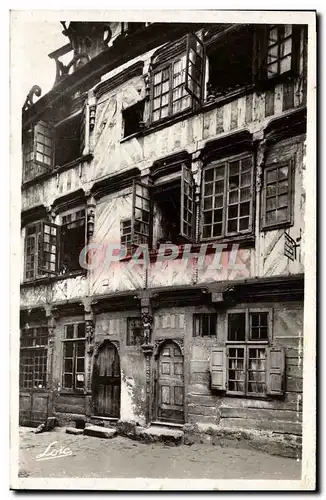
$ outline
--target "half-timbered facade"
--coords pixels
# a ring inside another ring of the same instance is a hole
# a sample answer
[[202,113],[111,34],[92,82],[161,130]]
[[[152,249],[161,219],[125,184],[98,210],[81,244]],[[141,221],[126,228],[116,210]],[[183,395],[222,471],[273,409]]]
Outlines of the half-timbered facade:
[[[147,425],[155,422],[204,428],[257,430],[292,437],[295,443],[300,443],[302,390],[305,173],[307,49],[307,28],[297,25],[185,24],[63,22],[67,44],[50,55],[58,67],[53,89],[34,103],[33,95],[40,96],[40,88],[34,86],[23,107],[23,157],[21,235],[22,241],[20,379],[20,423],[37,424],[54,415],[63,423],[82,415],[89,420],[119,421]],[[72,57],[67,66],[60,59],[70,52]]]

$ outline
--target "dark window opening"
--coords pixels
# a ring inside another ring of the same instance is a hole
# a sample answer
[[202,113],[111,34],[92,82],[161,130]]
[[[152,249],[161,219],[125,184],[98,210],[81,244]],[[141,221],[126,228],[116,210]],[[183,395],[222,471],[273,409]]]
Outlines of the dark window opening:
[[139,346],[143,344],[144,342],[144,336],[140,318],[128,318],[127,323],[127,334],[126,345],[129,346]]
[[143,120],[144,106],[144,101],[141,101],[128,108],[123,111],[124,125],[124,137],[127,137],[133,134],[138,132],[142,129],[144,124]]
[[217,315],[214,313],[210,313],[208,314],[194,314],[193,337],[216,337]]
[[57,126],[55,130],[55,165],[60,166],[68,163],[73,161],[78,158],[81,154],[81,122],[80,115],[72,118]]
[[207,85],[207,99],[217,97],[252,83],[252,61],[253,39],[252,30],[246,28],[245,35],[242,31],[228,35],[220,43],[208,48],[207,53],[209,64],[209,81]]
[[171,243],[176,245],[185,243],[185,239],[180,234],[180,219],[181,205],[180,201],[181,193],[180,181],[176,183],[170,183],[156,189],[154,195],[154,205],[157,216],[159,220],[159,229],[160,233],[158,239],[158,244]]
[[29,389],[36,388],[40,389],[46,387],[47,379],[47,356],[48,334],[48,328],[45,326],[33,327],[26,327],[21,330],[20,349],[20,387],[24,389]]
[[65,273],[80,270],[79,256],[85,245],[85,209],[81,209],[81,210],[62,216],[62,223],[60,237],[60,272]]

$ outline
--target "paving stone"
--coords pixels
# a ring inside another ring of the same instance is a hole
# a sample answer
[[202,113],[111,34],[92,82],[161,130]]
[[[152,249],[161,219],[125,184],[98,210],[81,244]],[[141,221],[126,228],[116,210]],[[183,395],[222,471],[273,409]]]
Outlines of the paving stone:
[[117,430],[112,428],[98,426],[96,425],[91,425],[93,426],[89,426],[85,427],[84,432],[83,430],[84,435],[108,439],[112,438],[117,435]]
[[168,427],[160,426],[150,426],[149,428],[141,429],[143,430],[138,430],[137,434],[139,438],[147,442],[153,442],[158,441],[177,445],[182,443],[184,435],[183,431],[179,429],[173,429]]
[[67,427],[66,429],[66,433],[69,434],[80,435],[84,433],[84,429],[81,429],[73,427]]

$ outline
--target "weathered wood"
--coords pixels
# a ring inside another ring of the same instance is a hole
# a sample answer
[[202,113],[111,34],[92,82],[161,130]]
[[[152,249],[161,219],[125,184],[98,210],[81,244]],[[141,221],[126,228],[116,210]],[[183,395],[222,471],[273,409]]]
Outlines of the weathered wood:
[[218,397],[209,395],[188,394],[188,403],[189,407],[192,406],[196,405],[201,407],[206,406],[217,407],[217,403],[219,399]]
[[205,372],[201,373],[191,373],[190,376],[190,384],[194,384],[201,383],[209,384],[210,382],[210,373],[208,372]]
[[190,404],[188,406],[188,412],[192,414],[207,416],[217,416],[218,412],[218,411],[216,407],[206,406],[201,406]]
[[258,420],[254,419],[232,418],[224,418],[220,420],[220,425],[223,427],[233,427],[247,429],[265,430],[280,433],[284,433],[300,435],[302,434],[302,424],[287,421],[273,420]]
[[296,392],[301,393],[303,390],[303,379],[288,377],[286,380],[286,391],[289,392]]
[[297,412],[292,410],[269,409],[247,408],[237,408],[231,407],[221,406],[220,408],[221,418],[242,418],[255,419],[278,420],[289,421],[293,422],[302,421],[302,417],[301,413],[297,414]]
[[269,89],[271,90],[267,90],[265,94],[265,115],[266,117],[270,116],[274,114],[274,89]]

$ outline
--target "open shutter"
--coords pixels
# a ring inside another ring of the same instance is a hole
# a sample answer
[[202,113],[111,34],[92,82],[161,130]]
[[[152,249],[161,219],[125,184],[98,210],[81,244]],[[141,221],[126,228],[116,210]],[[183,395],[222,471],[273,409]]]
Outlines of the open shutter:
[[193,176],[190,169],[184,164],[182,164],[181,171],[181,197],[180,204],[181,208],[180,213],[180,234],[184,237],[191,241],[192,241],[194,233],[194,223],[195,219],[194,214],[195,210],[194,199],[194,181]]
[[202,41],[194,34],[191,33],[187,35],[186,69],[185,74],[185,89],[195,100],[198,104],[202,104],[204,93],[204,83],[205,61],[205,47]]
[[267,378],[266,382],[267,386],[267,394],[274,395],[280,395],[284,394],[285,386],[285,382],[284,378],[285,374],[285,352],[283,348],[271,348],[267,350],[267,370],[266,374]]
[[149,186],[138,181],[133,181],[133,202],[131,227],[132,237],[132,244],[135,245],[149,244],[150,228],[150,215],[151,209],[150,186]]
[[38,274],[41,275],[56,274],[58,266],[59,242],[59,226],[52,223],[46,222],[42,222],[41,231],[38,238]]
[[213,348],[211,352],[211,360],[210,364],[211,378],[211,387],[216,390],[225,391],[226,389],[226,351],[224,347],[218,348]]
[[269,28],[268,25],[264,25],[260,26],[257,25],[254,30],[253,45],[253,83],[257,83],[262,80],[265,80],[267,76],[266,72],[267,54],[267,46],[268,40],[267,40]]
[[47,122],[43,121],[39,121],[36,125],[34,129],[34,160],[38,165],[43,167],[44,171],[50,170],[53,168],[54,158],[54,135],[52,126]]

